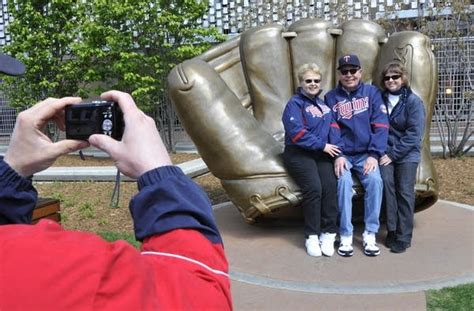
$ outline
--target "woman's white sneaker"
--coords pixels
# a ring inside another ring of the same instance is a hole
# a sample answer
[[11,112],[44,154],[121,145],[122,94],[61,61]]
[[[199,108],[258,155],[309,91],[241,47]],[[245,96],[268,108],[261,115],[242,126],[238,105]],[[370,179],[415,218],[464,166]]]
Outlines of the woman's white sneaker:
[[337,233],[322,233],[321,236],[320,240],[321,244],[320,245],[322,254],[326,256],[331,257],[334,253],[334,245],[336,234]]
[[311,235],[306,239],[305,244],[308,255],[316,257],[318,257],[322,255],[320,246],[320,242],[318,236],[319,235]]

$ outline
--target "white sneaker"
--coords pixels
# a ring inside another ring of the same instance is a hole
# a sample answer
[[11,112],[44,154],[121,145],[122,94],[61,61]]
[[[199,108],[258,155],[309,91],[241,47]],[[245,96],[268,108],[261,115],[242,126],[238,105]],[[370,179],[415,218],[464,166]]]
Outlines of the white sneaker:
[[308,255],[317,257],[321,256],[322,252],[321,254],[320,242],[318,236],[319,235],[311,235],[306,239],[305,244]]
[[352,239],[352,235],[348,236],[341,236],[340,239],[341,239],[339,248],[338,249],[338,254],[344,257],[351,257],[353,254]]
[[375,233],[367,231],[364,231],[363,236],[363,240],[364,254],[368,256],[377,256],[380,254],[380,250],[378,246],[377,245],[376,240]]
[[337,233],[322,233],[321,236],[320,240],[321,244],[320,245],[322,254],[326,256],[331,257],[334,253],[334,245],[336,234]]

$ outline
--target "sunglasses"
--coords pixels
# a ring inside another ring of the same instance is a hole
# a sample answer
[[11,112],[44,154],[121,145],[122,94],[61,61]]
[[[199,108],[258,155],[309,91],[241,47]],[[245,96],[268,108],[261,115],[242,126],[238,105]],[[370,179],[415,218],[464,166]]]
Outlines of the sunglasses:
[[307,84],[313,83],[312,82],[316,83],[316,84],[321,82],[321,80],[319,79],[307,79],[303,81]]
[[343,75],[347,75],[349,73],[352,75],[356,74],[359,69],[352,68],[354,69],[346,69],[340,70],[341,74]]
[[400,75],[393,75],[391,76],[384,76],[383,80],[385,81],[389,81],[390,79],[394,80],[394,81],[399,79],[402,76]]

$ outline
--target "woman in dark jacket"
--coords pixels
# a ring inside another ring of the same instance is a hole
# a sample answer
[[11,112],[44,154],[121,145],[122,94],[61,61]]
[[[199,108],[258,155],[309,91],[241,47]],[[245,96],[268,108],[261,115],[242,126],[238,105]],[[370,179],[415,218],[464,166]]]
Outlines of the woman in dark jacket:
[[320,86],[321,74],[319,67],[315,64],[305,64],[299,68],[298,73],[299,86],[295,95],[290,99],[285,108],[282,119],[285,130],[285,150],[283,156],[285,166],[289,174],[300,188],[303,196],[302,204],[304,219],[305,244],[307,252],[310,256],[332,256],[334,252],[334,243],[337,230],[337,183],[332,159],[341,152],[340,143],[340,135],[338,126],[333,120],[332,113],[329,107],[318,96],[321,92]]
[[404,252],[411,244],[413,229],[415,194],[415,186],[417,167],[421,157],[421,148],[425,117],[425,112],[422,100],[410,90],[406,69],[399,63],[393,62],[386,65],[382,73],[382,87],[384,91],[383,98],[388,111],[390,125],[388,143],[386,154],[379,160],[381,172],[384,184],[384,201],[386,209],[387,234],[385,245],[390,248],[391,252],[398,253]]

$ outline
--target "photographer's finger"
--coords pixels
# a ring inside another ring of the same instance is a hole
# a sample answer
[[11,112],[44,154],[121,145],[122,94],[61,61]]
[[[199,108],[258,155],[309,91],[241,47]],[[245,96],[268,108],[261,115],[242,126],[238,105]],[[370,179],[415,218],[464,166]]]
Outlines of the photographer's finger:
[[52,144],[49,148],[53,156],[56,158],[63,155],[80,150],[81,149],[89,147],[89,142],[80,140],[71,140],[65,139],[67,140],[62,140]]
[[134,111],[137,111],[138,109],[133,99],[130,94],[119,91],[113,90],[109,91],[108,91],[101,94],[101,98],[114,101],[118,103],[125,117]]
[[109,154],[112,158],[112,159],[117,160],[118,148],[120,144],[119,142],[110,137],[106,135],[98,134],[94,134],[89,137],[88,142],[89,142],[91,146],[95,147]]
[[37,104],[30,109],[30,113],[31,113],[38,117],[42,120],[48,120],[59,112],[63,110],[66,105],[71,104],[76,104],[80,103],[82,99],[79,97],[62,97],[64,98],[57,99],[53,98],[49,98]]
[[51,121],[53,121],[61,131],[65,131],[65,116],[64,109],[62,109],[54,115],[51,119]]

